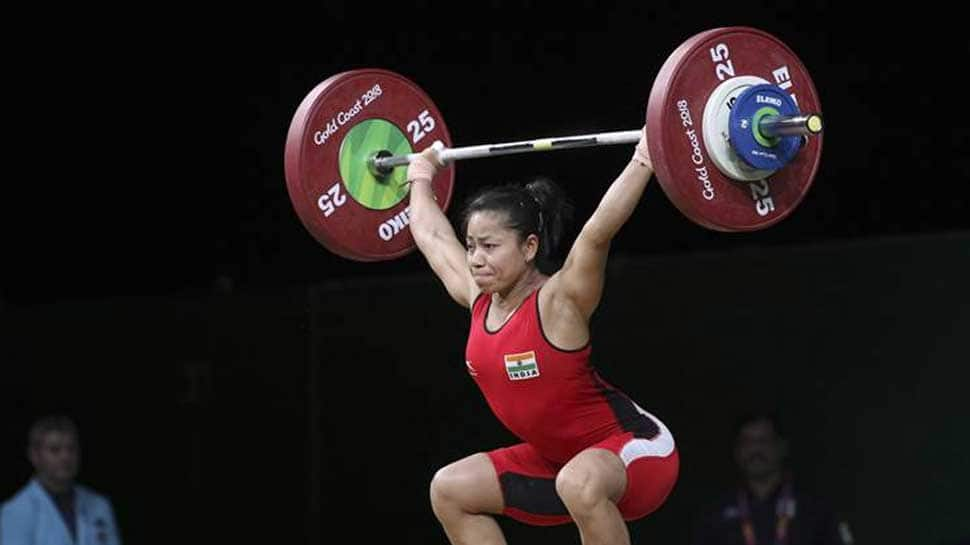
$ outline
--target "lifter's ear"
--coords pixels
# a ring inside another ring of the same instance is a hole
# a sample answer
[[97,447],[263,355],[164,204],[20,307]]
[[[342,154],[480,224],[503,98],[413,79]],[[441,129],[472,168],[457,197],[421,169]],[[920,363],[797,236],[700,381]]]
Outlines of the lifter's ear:
[[534,261],[539,249],[539,239],[537,235],[533,233],[528,236],[523,243],[524,252],[526,256],[526,260],[530,262]]

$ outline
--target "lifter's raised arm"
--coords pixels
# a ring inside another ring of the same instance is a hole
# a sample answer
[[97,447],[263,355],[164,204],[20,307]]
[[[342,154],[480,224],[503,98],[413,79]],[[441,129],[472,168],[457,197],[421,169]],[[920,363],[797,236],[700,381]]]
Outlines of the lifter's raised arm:
[[588,319],[600,301],[605,274],[605,268],[612,239],[629,218],[636,207],[653,173],[653,168],[646,142],[646,133],[644,128],[631,160],[610,186],[575,241],[556,279],[557,289]]
[[416,245],[453,299],[464,307],[470,307],[478,290],[467,266],[465,247],[458,239],[450,222],[436,201],[431,186],[431,181],[441,164],[438,158],[439,142],[423,151],[408,164],[407,179],[410,184],[410,215],[409,226]]

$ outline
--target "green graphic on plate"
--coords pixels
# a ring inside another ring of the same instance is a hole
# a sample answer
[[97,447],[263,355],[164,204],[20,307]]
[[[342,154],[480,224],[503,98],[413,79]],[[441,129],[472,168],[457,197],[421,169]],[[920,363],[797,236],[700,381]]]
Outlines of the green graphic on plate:
[[387,176],[375,177],[368,167],[367,160],[383,149],[394,155],[405,155],[412,152],[408,139],[394,124],[382,119],[368,119],[357,124],[347,133],[341,144],[339,155],[339,172],[348,193],[360,204],[370,209],[381,210],[389,209],[399,203],[408,194],[408,187],[406,183],[406,165],[396,167]]

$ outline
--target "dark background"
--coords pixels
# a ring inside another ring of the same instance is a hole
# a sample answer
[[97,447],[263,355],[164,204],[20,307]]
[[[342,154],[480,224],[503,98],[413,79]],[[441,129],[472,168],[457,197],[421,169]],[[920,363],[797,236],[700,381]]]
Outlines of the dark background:
[[[298,25],[271,39],[278,27],[239,23],[215,25],[188,16],[176,26],[124,27],[116,39],[66,40],[55,56],[26,65],[11,90],[24,98],[8,114],[31,121],[18,129],[15,159],[28,168],[10,180],[8,247],[16,258],[6,265],[2,298],[14,304],[76,296],[159,293],[206,287],[221,274],[232,277],[238,286],[269,286],[327,278],[426,270],[420,256],[378,265],[359,265],[321,251],[292,212],[283,177],[283,149],[290,120],[306,93],[330,75],[357,68],[378,67],[398,72],[418,84],[436,102],[458,146],[641,127],[655,74],[673,49],[693,34],[716,26],[749,25],[769,31],[791,47],[813,77],[826,122],[823,159],[809,198],[779,226],[758,233],[723,235],[687,222],[654,184],[615,247],[617,252],[656,254],[966,229],[970,225],[967,115],[962,101],[969,43],[950,10],[931,2],[900,12],[831,3],[791,5],[770,3],[695,7],[674,2],[637,5],[592,4],[570,8],[526,2],[518,7],[486,2],[474,18],[456,18],[450,10],[419,3],[409,12],[387,6],[364,25],[361,6],[337,2],[287,22]],[[470,161],[457,165],[455,204],[485,183],[550,175],[566,186],[577,205],[577,218],[587,217],[630,149],[621,146]]]
[[[427,506],[426,485],[436,466],[507,440],[460,369],[466,323],[414,254],[388,263],[362,264],[335,257],[310,238],[290,207],[283,175],[283,145],[291,116],[307,92],[329,75],[354,68],[385,67],[412,79],[434,99],[457,146],[640,127],[653,77],[673,48],[697,32],[718,26],[749,25],[768,31],[793,48],[812,75],[827,123],[821,169],[803,203],[789,218],[768,230],[744,234],[714,233],[687,221],[654,183],[614,244],[607,298],[593,328],[604,373],[671,425],[684,456],[684,476],[666,508],[633,527],[636,539],[685,543],[687,522],[710,496],[731,482],[727,432],[733,416],[762,391],[794,422],[797,469],[832,495],[864,542],[944,543],[968,532],[956,509],[969,479],[962,428],[967,355],[970,199],[963,75],[970,48],[952,13],[928,3],[896,14],[826,3],[809,6],[586,5],[569,12],[533,4],[484,4],[480,17],[458,18],[440,6],[418,4],[410,17],[379,11],[391,25],[360,23],[367,6],[337,3],[311,15],[291,16],[286,33],[256,24],[209,24],[187,15],[176,24],[82,33],[43,59],[13,63],[11,175],[5,186],[2,340],[0,495],[9,496],[30,474],[22,453],[26,425],[38,414],[61,409],[79,418],[86,452],[81,478],[112,496],[129,543],[191,542],[218,535],[249,541],[318,542],[342,525],[375,516],[386,523],[350,528],[404,541],[443,542]],[[456,204],[484,183],[549,175],[564,184],[584,219],[632,152],[628,146],[474,160],[457,166]],[[512,542],[579,542],[569,527],[547,532],[510,525]],[[415,354],[429,350],[420,365],[435,372],[413,373]]]

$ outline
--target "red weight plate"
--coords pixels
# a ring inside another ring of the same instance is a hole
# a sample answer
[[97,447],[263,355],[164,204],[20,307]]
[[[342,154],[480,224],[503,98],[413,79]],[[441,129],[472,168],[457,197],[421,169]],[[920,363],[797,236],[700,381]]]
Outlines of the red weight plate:
[[[375,209],[373,203],[361,204],[355,195],[361,195],[359,179],[374,179],[361,172],[365,162],[361,158],[379,149],[358,149],[353,153],[345,153],[345,172],[354,172],[354,180],[346,180],[341,174],[341,147],[346,139],[357,147],[382,139],[360,135],[347,139],[348,132],[367,120],[381,120],[361,127],[363,134],[372,126],[378,131],[394,132],[400,144],[416,153],[438,139],[447,147],[452,147],[451,138],[441,114],[429,97],[415,84],[401,75],[383,69],[359,69],[334,75],[316,86],[300,104],[290,124],[285,147],[285,171],[288,193],[298,217],[314,238],[331,251],[344,257],[360,261],[375,261],[393,259],[411,252],[415,246],[408,224],[409,200],[406,196],[389,208]],[[433,182],[433,190],[443,210],[449,206],[454,182],[454,165],[440,170]],[[348,166],[349,157],[356,163]]]
[[762,181],[740,182],[727,177],[711,161],[703,139],[703,112],[709,96],[723,80],[741,76],[756,76],[780,87],[793,96],[801,112],[821,113],[819,99],[813,83],[801,61],[785,44],[764,31],[746,27],[726,27],[705,31],[693,36],[676,49],[664,63],[652,87],[647,108],[648,145],[658,180],[671,201],[690,219],[710,229],[721,231],[751,231],[769,227],[789,215],[800,202],[808,190],[819,167],[822,143],[821,135],[811,136],[792,162]]

